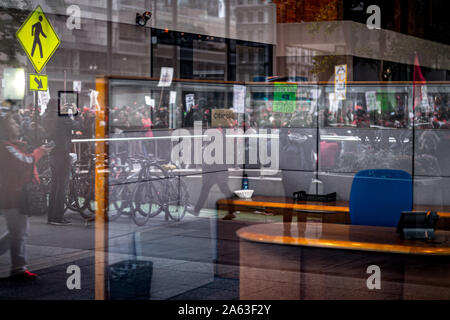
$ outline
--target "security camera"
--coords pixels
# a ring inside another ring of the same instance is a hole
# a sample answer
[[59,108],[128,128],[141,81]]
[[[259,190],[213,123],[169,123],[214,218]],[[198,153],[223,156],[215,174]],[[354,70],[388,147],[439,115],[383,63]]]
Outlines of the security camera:
[[152,13],[149,11],[147,11],[142,14],[136,13],[136,24],[143,27],[147,24],[148,20],[150,20],[152,16]]

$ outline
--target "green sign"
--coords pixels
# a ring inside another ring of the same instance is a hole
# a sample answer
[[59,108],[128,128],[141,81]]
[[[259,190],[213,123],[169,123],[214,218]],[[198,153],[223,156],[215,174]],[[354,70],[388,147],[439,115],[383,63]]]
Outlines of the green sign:
[[296,111],[296,103],[297,89],[297,85],[288,85],[279,83],[275,83],[274,91],[273,112],[292,113]]
[[396,106],[396,100],[395,95],[394,93],[384,92],[378,92],[376,98],[378,103],[380,104],[382,113],[389,113],[393,111],[394,111],[394,106]]

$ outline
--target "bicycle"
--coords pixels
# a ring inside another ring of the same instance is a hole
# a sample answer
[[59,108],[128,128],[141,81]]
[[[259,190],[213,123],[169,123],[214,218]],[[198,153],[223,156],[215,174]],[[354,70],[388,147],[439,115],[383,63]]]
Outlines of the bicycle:
[[139,179],[140,183],[136,190],[133,202],[135,206],[132,217],[135,223],[140,226],[145,225],[149,219],[155,217],[164,211],[166,220],[181,221],[190,207],[188,190],[186,184],[179,176],[175,175],[176,166],[172,164],[162,164],[166,161],[157,159],[142,159],[142,167]]
[[[65,214],[69,209],[80,214],[85,220],[89,220],[93,218],[92,214],[88,214],[85,210],[88,204],[84,205],[87,189],[83,174],[80,173],[81,169],[80,170],[81,164],[75,160],[72,164],[69,183],[66,197],[63,210]],[[41,182],[41,185],[47,197],[48,201],[50,201],[50,197],[52,181],[52,175],[49,158],[47,157],[40,162],[38,166],[39,178]],[[92,210],[93,205],[92,203],[90,209]]]
[[181,221],[184,217],[189,208],[192,206],[189,202],[189,195],[186,183],[182,179],[179,175],[175,175],[176,166],[172,164],[166,164],[161,166],[165,171],[165,191],[164,208],[171,219],[175,221]]
[[110,174],[109,189],[109,204],[108,217],[109,221],[115,221],[123,214],[131,216],[134,209],[133,203],[129,200],[134,198],[132,187],[131,186],[132,182],[136,182],[137,174],[134,169],[135,160],[131,159],[123,164],[120,157],[111,157],[109,163]]
[[71,172],[71,178],[69,182],[69,187],[66,200],[66,206],[67,208],[79,213],[83,219],[88,220],[94,219],[96,207],[94,187],[95,181],[95,158],[92,158],[86,166],[79,161],[77,161],[73,164]]
[[133,198],[133,205],[132,218],[136,225],[141,226],[145,225],[149,219],[155,217],[163,211],[162,201],[163,203],[163,186],[161,182],[165,177],[164,171],[160,165],[161,160],[155,159],[149,159],[141,155],[138,159],[141,167],[138,178],[138,185],[136,188]]

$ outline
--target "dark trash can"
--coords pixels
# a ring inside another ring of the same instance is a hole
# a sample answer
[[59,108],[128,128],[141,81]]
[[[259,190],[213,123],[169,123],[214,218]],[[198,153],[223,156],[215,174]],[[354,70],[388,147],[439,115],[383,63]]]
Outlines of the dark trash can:
[[151,291],[151,286],[153,267],[153,262],[149,261],[127,260],[113,264],[109,266],[109,298],[112,300],[146,300],[150,299]]

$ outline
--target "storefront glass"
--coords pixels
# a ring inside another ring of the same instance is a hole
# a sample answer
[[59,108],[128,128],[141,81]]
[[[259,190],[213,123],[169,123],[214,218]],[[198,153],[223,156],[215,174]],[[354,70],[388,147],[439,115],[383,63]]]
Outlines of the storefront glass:
[[[441,14],[449,9],[447,1],[358,1],[336,0],[325,1],[149,0],[62,1],[31,0],[3,1],[0,5],[0,137],[1,141],[0,216],[0,299],[192,299],[266,299],[353,298],[352,291],[371,297],[365,288],[345,291],[338,277],[363,279],[356,253],[344,253],[341,265],[356,266],[342,273],[329,271],[326,258],[311,258],[300,267],[297,262],[309,251],[289,251],[296,246],[315,246],[316,242],[292,240],[291,223],[298,223],[297,236],[304,231],[308,240],[326,233],[326,228],[351,228],[352,186],[358,174],[366,170],[399,170],[412,179],[410,210],[440,213],[438,229],[448,239],[450,210],[450,137],[449,133],[450,73],[448,22]],[[434,298],[450,299],[450,284],[414,274],[408,278],[406,260],[388,259],[388,267],[402,265],[392,273],[394,287],[373,295],[377,298],[423,299],[425,292]],[[30,217],[23,214],[24,190],[39,181],[41,195],[34,198],[36,209],[40,198],[44,213]],[[254,239],[238,230],[258,225],[283,231],[272,240]],[[38,272],[38,290],[18,290],[9,274],[27,279],[35,277],[25,271]],[[322,286],[314,292],[309,285],[329,272],[333,278],[331,287],[341,294]],[[436,244],[444,247],[442,262],[431,261],[438,275],[448,264],[446,240]],[[82,272],[80,292],[76,281],[68,285],[69,269]],[[361,232],[344,230],[351,249]],[[272,241],[279,249],[276,254],[257,245]],[[254,191],[249,199],[238,198],[242,190]],[[295,200],[298,193],[311,196],[312,201]],[[274,277],[268,280],[261,270],[274,271]],[[384,251],[370,261],[383,262]],[[334,251],[332,240],[321,247]],[[349,281],[349,288],[359,287],[359,283]]]

